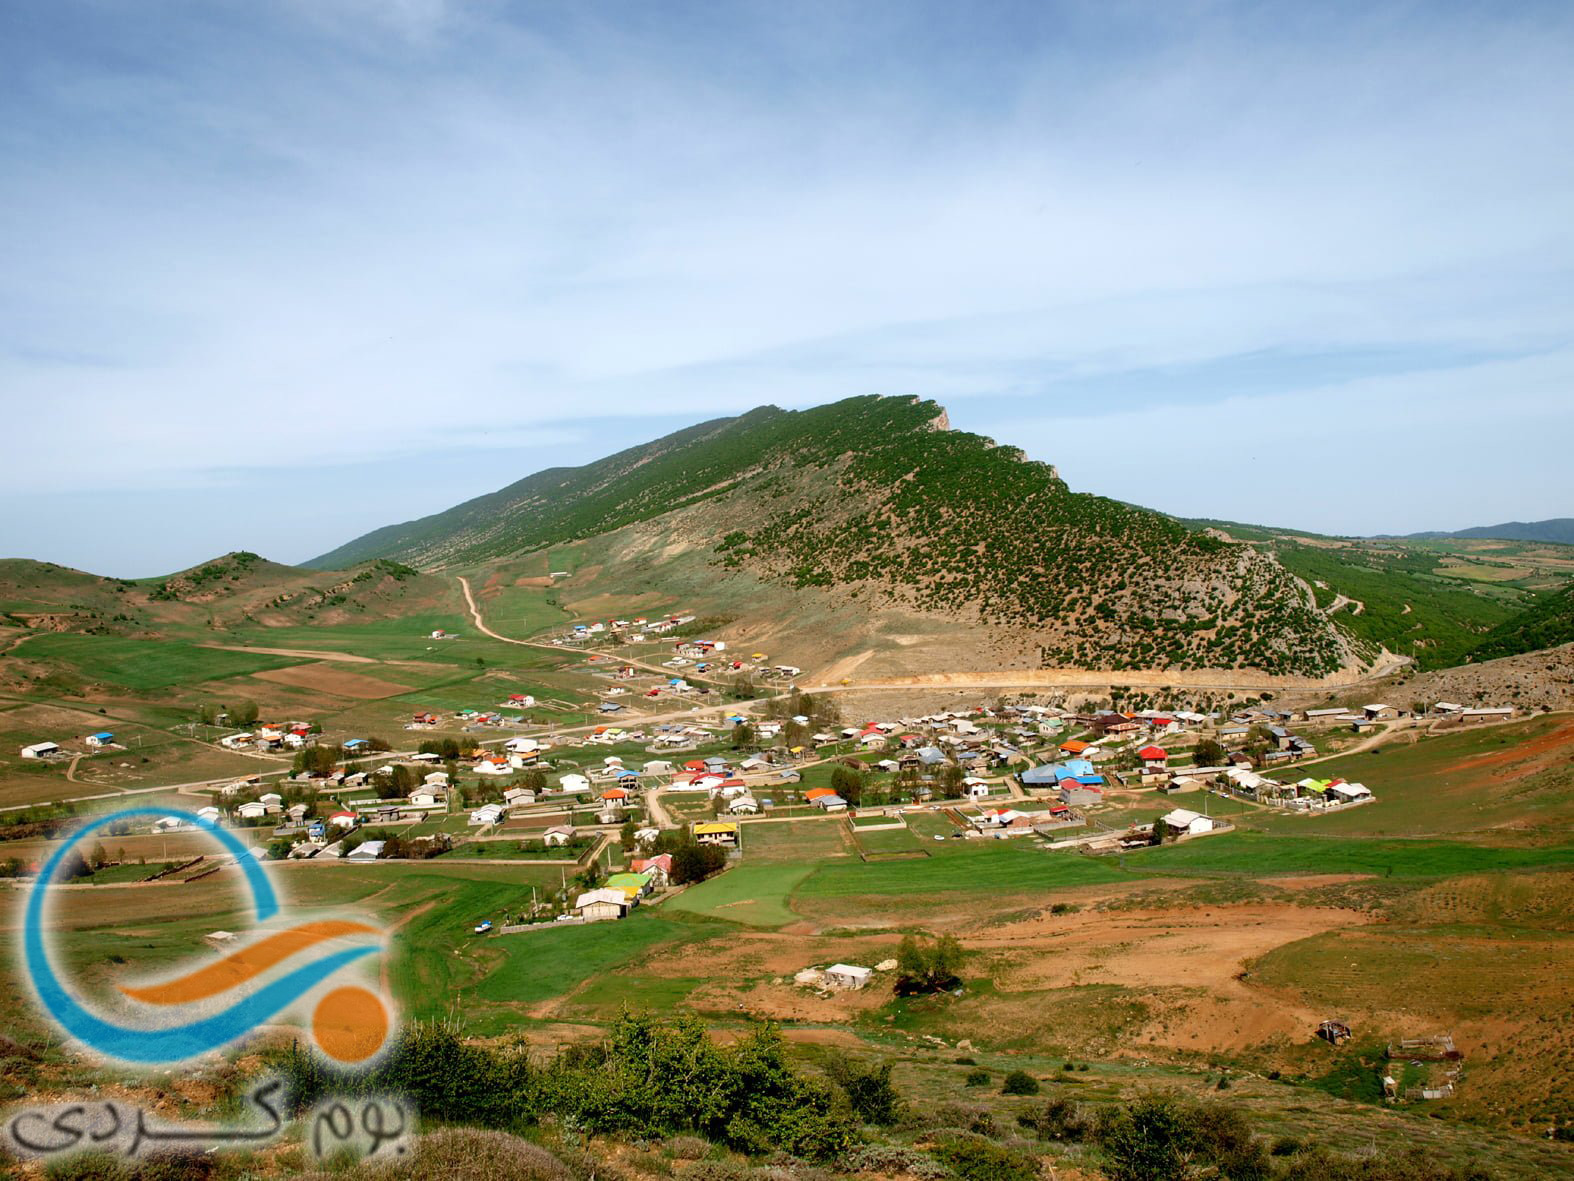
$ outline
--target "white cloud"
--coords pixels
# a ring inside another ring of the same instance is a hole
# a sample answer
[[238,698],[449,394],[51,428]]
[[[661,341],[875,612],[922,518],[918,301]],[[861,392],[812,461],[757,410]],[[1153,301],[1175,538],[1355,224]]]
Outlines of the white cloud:
[[[952,9],[727,8],[687,14],[522,9],[420,0],[388,5],[340,0],[214,19],[105,25],[113,56],[63,40],[20,46],[0,196],[23,215],[0,238],[0,402],[25,440],[0,478],[1,490],[201,486],[213,469],[317,467],[456,447],[503,451],[543,437],[594,456],[597,437],[548,434],[587,417],[708,415],[883,391],[958,400],[1002,394],[1099,422],[1083,382],[1127,376],[1112,425],[1130,404],[1186,422],[1209,395],[1208,372],[1246,354],[1278,355],[1289,388],[1303,353],[1387,356],[1373,398],[1397,397],[1405,364],[1441,381],[1444,366],[1548,351],[1569,339],[1574,161],[1561,141],[1574,116],[1568,13],[1322,12],[1304,7],[1064,5],[971,26],[957,39]],[[1448,377],[1464,400],[1511,404],[1528,369],[1465,365]],[[1411,423],[1395,411],[1370,420],[1392,445],[1424,430],[1438,448],[1474,444],[1456,416]],[[1525,516],[1547,488],[1533,456],[1498,481]],[[1282,445],[1293,456],[1324,428],[1317,410]],[[1198,470],[1188,486],[1228,492],[1229,475]],[[1123,494],[1114,462],[1091,476],[1103,491]],[[1441,471],[1408,474],[1404,487],[1446,488]],[[1293,412],[1301,393],[1249,416]],[[1142,378],[1195,369],[1188,382]]]

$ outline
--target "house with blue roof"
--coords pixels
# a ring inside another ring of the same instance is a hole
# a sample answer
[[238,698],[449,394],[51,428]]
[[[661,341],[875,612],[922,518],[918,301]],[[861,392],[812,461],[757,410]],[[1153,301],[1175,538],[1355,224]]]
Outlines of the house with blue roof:
[[85,741],[88,746],[95,747],[102,747],[114,744],[114,736],[112,732],[102,731],[90,735],[86,737]]

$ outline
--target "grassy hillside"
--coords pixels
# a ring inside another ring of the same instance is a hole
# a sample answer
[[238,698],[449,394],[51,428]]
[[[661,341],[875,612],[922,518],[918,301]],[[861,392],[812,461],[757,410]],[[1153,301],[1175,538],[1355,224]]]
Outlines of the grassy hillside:
[[1143,509],[1070,491],[1052,468],[980,436],[951,431],[938,404],[912,399],[865,397],[794,413],[769,407],[699,426],[578,469],[553,469],[432,517],[378,531],[316,560],[321,565],[382,556],[426,568],[473,566],[666,522],[670,541],[640,573],[644,588],[658,592],[673,554],[702,546],[709,555],[710,581],[720,583],[733,573],[800,591],[833,588],[873,611],[892,604],[953,621],[1024,633],[1040,663],[1095,667],[1255,667],[1279,673],[1323,673],[1338,667],[1344,654],[1340,638],[1278,564],[1260,553]]
[[[1331,620],[1372,651],[1381,645],[1396,653],[1413,657],[1422,669],[1446,667],[1462,662],[1493,628],[1514,617],[1519,609],[1515,592],[1490,589],[1438,574],[1437,557],[1406,548],[1379,549],[1355,545],[1338,548],[1281,542],[1272,548],[1285,567],[1312,585],[1319,604],[1328,610]],[[1341,596],[1351,602],[1339,607],[1334,606]]]
[[300,569],[271,562],[241,550],[166,577],[133,581],[102,577],[49,563],[15,560],[0,561],[0,615],[8,625],[35,631],[128,636],[199,627],[318,625],[397,616],[430,607],[448,592],[446,583],[395,562],[377,560],[336,572]]
[[1482,661],[1551,648],[1574,641],[1574,584],[1561,590],[1538,597],[1524,610],[1494,627],[1470,653],[1471,660]]

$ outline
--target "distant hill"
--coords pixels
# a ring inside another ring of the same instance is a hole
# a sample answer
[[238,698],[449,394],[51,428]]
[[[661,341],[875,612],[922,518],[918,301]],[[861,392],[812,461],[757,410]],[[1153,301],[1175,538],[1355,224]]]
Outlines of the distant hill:
[[98,576],[52,563],[15,559],[0,561],[0,624],[34,630],[109,635],[157,634],[161,629],[182,625],[222,627],[244,622],[277,625],[312,623],[327,625],[357,619],[395,616],[419,608],[449,593],[447,583],[395,562],[377,559],[340,571],[309,570],[277,564],[247,552],[235,552],[163,578],[128,580]]
[[1574,545],[1574,518],[1553,518],[1534,522],[1508,522],[1496,525],[1476,527],[1450,532],[1425,532],[1403,535],[1403,539],[1415,540],[1470,539],[1496,539]]
[[382,557],[430,570],[468,569],[552,550],[553,567],[566,546],[595,577],[576,589],[598,608],[613,595],[683,593],[690,602],[730,603],[729,614],[767,623],[767,616],[834,610],[837,622],[777,629],[798,643],[831,629],[851,649],[882,628],[893,646],[943,645],[975,669],[996,660],[1077,667],[1252,667],[1279,673],[1322,674],[1338,668],[1348,656],[1342,636],[1311,604],[1305,589],[1270,556],[1154,512],[1069,490],[1053,468],[980,436],[951,430],[940,405],[912,398],[862,397],[803,411],[763,407],[738,417],[713,420],[581,467],[549,469],[438,514],[372,532],[309,563],[328,567]]

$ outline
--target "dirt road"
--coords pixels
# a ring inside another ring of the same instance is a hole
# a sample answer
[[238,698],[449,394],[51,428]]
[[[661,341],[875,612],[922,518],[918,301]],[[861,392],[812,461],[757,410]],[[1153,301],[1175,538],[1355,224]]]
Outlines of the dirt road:
[[1329,691],[1349,689],[1384,678],[1411,661],[1385,652],[1369,672],[1347,680],[1298,678],[1238,670],[1135,670],[1035,669],[945,673],[885,678],[881,680],[805,686],[807,693],[839,693],[878,690],[926,689],[1051,689],[1098,690],[1119,684],[1128,688],[1250,693],[1288,690]]

